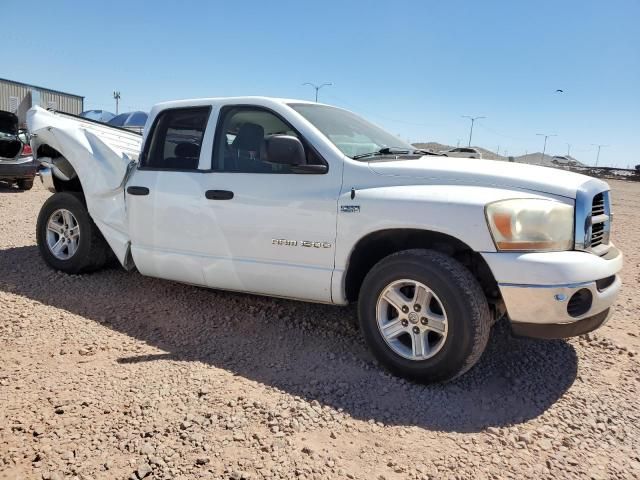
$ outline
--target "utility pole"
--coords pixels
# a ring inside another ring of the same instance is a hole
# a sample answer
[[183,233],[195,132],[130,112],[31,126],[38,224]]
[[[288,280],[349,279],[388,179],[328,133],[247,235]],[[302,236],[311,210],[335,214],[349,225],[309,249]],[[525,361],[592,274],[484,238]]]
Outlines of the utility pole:
[[500,147],[498,144],[496,151],[496,156],[499,156]]
[[571,144],[567,143],[567,157],[571,156],[570,155]]
[[597,148],[597,155],[595,165],[596,168],[598,166],[600,151],[602,147],[606,147],[609,145],[599,144],[591,144],[592,146],[596,146]]
[[113,94],[113,98],[115,99],[116,103],[116,115],[118,114],[119,110],[119,101],[121,97],[120,92],[118,91],[114,91]]
[[542,155],[542,160],[544,163],[544,158],[546,150],[547,139],[550,137],[555,136],[557,136],[557,134],[548,134],[538,133],[535,135],[539,136],[543,136],[544,138],[544,143]]
[[471,145],[473,130],[475,120],[487,118],[484,116],[479,116],[475,117],[467,115],[464,115],[461,117],[470,119],[471,123],[470,130],[468,146],[470,147]]
[[315,89],[315,101],[317,104],[318,100],[318,91],[322,88],[326,86],[332,86],[332,83],[329,82],[318,85],[308,82],[306,82],[301,85],[306,86],[310,86]]

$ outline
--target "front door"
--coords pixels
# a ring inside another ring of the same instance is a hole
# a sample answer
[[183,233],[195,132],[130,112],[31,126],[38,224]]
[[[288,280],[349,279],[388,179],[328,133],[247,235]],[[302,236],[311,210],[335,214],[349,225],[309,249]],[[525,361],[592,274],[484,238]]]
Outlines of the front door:
[[322,174],[295,174],[289,165],[270,164],[264,160],[263,144],[265,137],[275,134],[296,135],[303,143],[308,163],[317,164],[324,163],[313,147],[290,125],[279,115],[261,107],[239,106],[221,108],[213,151],[211,173],[206,175],[206,187],[210,192],[206,218],[208,222],[215,223],[221,243],[210,244],[209,254],[218,261],[208,261],[204,269],[205,280],[209,286],[272,295],[326,302],[331,302],[331,278],[334,266],[336,231],[337,200],[341,186],[341,172],[339,168],[333,168]]

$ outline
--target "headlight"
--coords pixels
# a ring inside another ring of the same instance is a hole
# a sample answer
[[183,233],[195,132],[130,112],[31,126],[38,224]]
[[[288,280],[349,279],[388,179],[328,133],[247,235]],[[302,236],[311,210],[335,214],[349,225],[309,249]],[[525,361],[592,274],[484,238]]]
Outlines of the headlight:
[[536,251],[562,251],[572,249],[574,242],[573,228],[574,220],[574,207],[553,200],[535,199],[513,199],[491,203],[486,206],[486,217],[493,239],[498,250]]

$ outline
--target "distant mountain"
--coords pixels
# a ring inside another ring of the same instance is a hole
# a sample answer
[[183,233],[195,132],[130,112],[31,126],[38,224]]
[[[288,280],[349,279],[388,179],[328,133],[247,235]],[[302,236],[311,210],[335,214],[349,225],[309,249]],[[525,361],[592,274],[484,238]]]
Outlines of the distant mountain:
[[[512,157],[516,163],[524,163],[543,166],[554,167],[572,162],[579,166],[585,166],[572,156],[557,157],[545,154],[543,159],[541,152]],[[453,146],[437,143],[439,142],[419,142],[412,145],[417,148],[439,152],[454,148]],[[508,161],[509,157],[498,154],[490,150],[475,145],[474,148],[482,153],[483,159],[504,161]]]
[[435,142],[427,142],[425,143],[413,143],[412,145],[416,147],[417,148],[437,152],[441,151],[446,150],[453,147],[442,144]]

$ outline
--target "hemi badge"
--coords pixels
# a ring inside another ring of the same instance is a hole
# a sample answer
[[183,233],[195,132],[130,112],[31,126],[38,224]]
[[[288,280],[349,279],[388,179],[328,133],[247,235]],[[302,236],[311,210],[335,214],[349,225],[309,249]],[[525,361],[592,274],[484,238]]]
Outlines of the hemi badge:
[[346,213],[356,213],[360,212],[360,206],[358,205],[344,205],[340,207],[341,212]]

